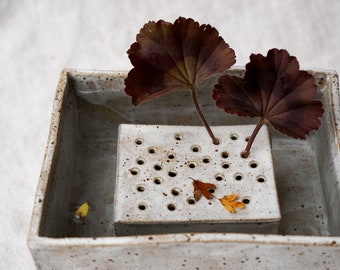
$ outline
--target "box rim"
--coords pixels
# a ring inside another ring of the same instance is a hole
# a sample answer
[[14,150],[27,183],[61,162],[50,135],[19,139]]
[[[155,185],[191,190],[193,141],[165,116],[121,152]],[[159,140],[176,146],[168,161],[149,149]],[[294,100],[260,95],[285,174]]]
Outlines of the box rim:
[[[54,99],[49,133],[43,163],[36,193],[27,242],[32,249],[36,246],[42,247],[46,245],[63,246],[74,246],[88,244],[92,246],[121,246],[129,244],[143,244],[148,245],[158,243],[163,243],[206,242],[228,242],[260,244],[273,244],[315,246],[325,246],[340,247],[340,237],[334,236],[316,236],[294,235],[249,234],[243,233],[237,234],[231,233],[187,233],[137,236],[83,237],[52,238],[39,236],[39,230],[43,206],[44,197],[48,182],[49,173],[56,148],[56,144],[52,143],[57,140],[58,130],[52,127],[59,127],[60,119],[60,111],[63,101],[66,86],[71,75],[80,75],[84,76],[101,74],[111,76],[126,76],[128,71],[119,71],[76,69],[66,68],[61,71]],[[340,120],[333,115],[334,127],[334,131],[336,135],[338,148],[340,147]],[[336,70],[316,69],[305,69],[314,74],[321,73],[325,73],[331,76],[338,76]],[[332,92],[332,104],[334,108],[339,110],[340,106],[340,92]],[[230,70],[240,71],[244,71],[244,67],[235,67]],[[340,168],[335,167],[336,175],[339,175]],[[152,236],[152,241],[149,240]]]

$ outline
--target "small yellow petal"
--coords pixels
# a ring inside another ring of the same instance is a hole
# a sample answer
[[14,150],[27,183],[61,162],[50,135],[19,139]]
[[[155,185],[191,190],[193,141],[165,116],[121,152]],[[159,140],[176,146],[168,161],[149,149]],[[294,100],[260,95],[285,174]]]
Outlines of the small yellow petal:
[[235,202],[234,206],[238,208],[243,209],[245,206],[243,202]]
[[88,212],[89,207],[87,202],[84,203],[79,207],[75,213],[75,217],[78,218],[82,218],[86,217],[86,216]]
[[235,209],[231,206],[229,205],[224,205],[224,206],[228,212],[229,211],[231,213],[236,213]]
[[226,209],[228,211],[231,213],[235,213],[235,212],[234,208],[229,204],[231,203],[227,200],[227,196],[224,197],[218,200],[221,202],[221,203]]
[[228,212],[232,213],[236,213],[234,207],[240,208],[241,209],[245,207],[244,203],[243,202],[239,202],[233,201],[237,198],[237,194],[230,194],[232,195],[227,195],[222,198],[219,199],[219,200],[224,207],[225,207]]
[[233,201],[237,198],[237,194],[232,194],[230,195],[224,197],[224,198],[229,201]]

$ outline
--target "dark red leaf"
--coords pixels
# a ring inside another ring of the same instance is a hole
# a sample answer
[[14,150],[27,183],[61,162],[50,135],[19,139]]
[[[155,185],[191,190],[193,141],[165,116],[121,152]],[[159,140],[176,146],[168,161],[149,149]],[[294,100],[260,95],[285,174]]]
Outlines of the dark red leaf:
[[155,22],[151,21],[144,25],[137,36],[137,41],[133,43],[127,53],[134,68],[129,72],[125,82],[125,92],[132,97],[132,103],[136,105],[172,91],[172,90],[183,89],[194,90],[204,80],[216,73],[224,71],[235,63],[235,53],[219,35],[217,30],[209,25],[204,24],[200,25],[193,20],[179,17],[173,24],[162,20]]
[[213,99],[215,99],[218,107],[223,109],[227,112],[241,116],[260,117],[260,126],[267,121],[271,123],[275,129],[291,137],[305,139],[309,132],[318,129],[320,125],[320,119],[323,113],[323,107],[321,102],[314,100],[317,93],[317,88],[314,77],[306,71],[299,70],[299,64],[296,58],[289,55],[286,50],[270,49],[266,57],[260,54],[251,54],[250,61],[246,66],[246,71],[243,79],[233,76],[225,75],[221,77],[213,92]]
[[198,180],[192,179],[193,180],[194,192],[194,197],[196,201],[198,201],[202,194],[205,198],[210,199],[214,198],[210,191],[211,189],[215,189],[216,187],[216,185],[210,183],[206,183]]

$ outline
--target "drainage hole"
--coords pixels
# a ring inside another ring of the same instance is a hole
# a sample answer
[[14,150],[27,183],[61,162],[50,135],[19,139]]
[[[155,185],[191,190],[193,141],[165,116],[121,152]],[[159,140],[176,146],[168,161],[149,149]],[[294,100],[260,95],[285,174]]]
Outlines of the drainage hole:
[[228,152],[224,151],[221,153],[222,158],[228,158],[229,156]]
[[194,145],[191,147],[191,151],[194,152],[199,152],[200,150],[200,146],[196,145]]
[[178,196],[180,193],[179,189],[172,189],[171,193],[175,196]]
[[184,139],[183,138],[183,135],[179,133],[178,133],[176,134],[175,134],[174,138],[179,141],[180,140]]
[[139,172],[140,171],[136,168],[132,168],[131,170],[130,168],[130,173],[133,175],[137,175]]
[[211,193],[214,193],[215,191],[215,189],[211,188],[207,190]]
[[242,202],[245,204],[249,204],[250,203],[250,199],[247,197],[246,197],[242,199]]
[[175,154],[173,153],[168,153],[168,158],[170,159],[174,159],[175,158]]
[[195,168],[196,166],[197,165],[193,162],[190,162],[189,164],[189,168]]
[[192,205],[196,203],[194,202],[196,202],[194,198],[188,198],[187,200],[188,204]]
[[146,206],[144,203],[142,203],[138,205],[138,208],[143,211],[146,210],[147,207]]
[[140,165],[141,165],[145,164],[145,160],[142,158],[138,158],[137,160],[137,164]]
[[224,177],[223,176],[222,174],[217,174],[216,173],[215,178],[217,181],[222,181]]
[[230,164],[228,163],[222,163],[222,167],[225,169],[228,169],[230,166]]
[[257,168],[258,165],[256,161],[251,161],[249,164],[250,167],[253,168]]
[[143,186],[137,186],[137,191],[141,192],[145,191],[145,187]]
[[204,162],[202,163],[210,163],[210,157],[203,157],[202,161]]
[[264,183],[265,182],[265,178],[263,176],[259,176],[258,175],[257,180],[259,183]]
[[235,174],[234,176],[235,180],[239,181],[243,179],[243,175],[241,174]]
[[177,176],[177,172],[175,171],[169,171],[168,174],[170,177],[176,177]]
[[162,166],[158,164],[155,164],[154,167],[154,169],[158,171],[162,169]]
[[154,183],[157,185],[160,185],[162,183],[162,179],[158,177],[154,179]]
[[230,136],[231,140],[237,140],[239,138],[237,134],[231,134]]
[[136,144],[139,145],[143,144],[143,140],[141,138],[137,138],[135,141]]
[[156,148],[151,147],[151,148],[148,149],[149,153],[152,154],[156,153]]
[[177,208],[176,207],[174,204],[168,204],[168,207],[167,205],[168,210],[173,211]]

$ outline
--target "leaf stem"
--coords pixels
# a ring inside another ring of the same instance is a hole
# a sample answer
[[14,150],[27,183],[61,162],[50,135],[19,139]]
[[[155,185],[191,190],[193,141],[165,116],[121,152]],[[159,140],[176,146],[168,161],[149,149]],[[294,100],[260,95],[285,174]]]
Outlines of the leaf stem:
[[202,123],[206,129],[209,135],[212,140],[213,144],[217,145],[219,144],[219,140],[215,137],[211,129],[202,112],[199,105],[197,100],[197,96],[196,91],[197,93],[197,88],[193,87],[192,90],[192,99],[197,112],[200,119]]
[[242,157],[245,158],[247,158],[249,156],[251,147],[253,143],[255,138],[262,126],[265,122],[265,118],[260,118],[260,119],[252,133],[248,141],[247,145],[245,149],[242,153]]

